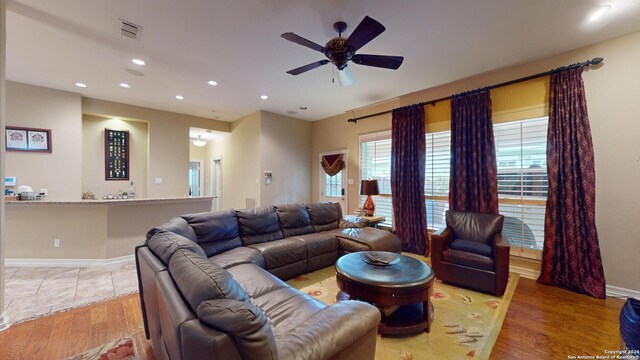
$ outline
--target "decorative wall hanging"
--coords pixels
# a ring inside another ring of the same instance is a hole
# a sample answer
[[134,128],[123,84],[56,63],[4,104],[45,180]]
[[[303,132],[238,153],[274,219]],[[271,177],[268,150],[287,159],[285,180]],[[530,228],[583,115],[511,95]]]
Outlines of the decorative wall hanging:
[[5,146],[6,150],[11,151],[47,152],[51,153],[51,129],[42,129],[18,127],[7,126],[5,131],[6,141]]
[[105,129],[105,180],[129,180],[129,132],[127,131]]
[[322,156],[321,165],[326,174],[330,176],[334,176],[338,173],[345,168],[345,163],[343,159],[343,154],[333,154],[327,155]]

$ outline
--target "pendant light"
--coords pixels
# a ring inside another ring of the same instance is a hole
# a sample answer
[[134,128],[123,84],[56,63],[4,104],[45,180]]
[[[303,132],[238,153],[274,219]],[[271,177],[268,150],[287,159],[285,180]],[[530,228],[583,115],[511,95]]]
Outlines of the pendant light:
[[202,147],[204,146],[208,143],[204,140],[203,140],[201,135],[198,135],[198,139],[192,141],[195,146]]

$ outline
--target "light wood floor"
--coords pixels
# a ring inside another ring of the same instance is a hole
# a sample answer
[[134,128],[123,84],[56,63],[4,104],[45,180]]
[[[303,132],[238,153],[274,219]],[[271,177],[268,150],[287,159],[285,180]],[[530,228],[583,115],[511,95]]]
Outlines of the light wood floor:
[[[618,316],[624,301],[617,299],[598,300],[554,287],[539,285],[532,280],[521,278],[519,282],[498,339],[492,353],[491,359],[566,359],[570,355],[603,355],[605,350],[619,349]],[[134,337],[140,359],[154,359],[152,350],[144,337],[138,295],[136,294],[15,325],[0,334],[0,359],[63,359],[126,336]]]

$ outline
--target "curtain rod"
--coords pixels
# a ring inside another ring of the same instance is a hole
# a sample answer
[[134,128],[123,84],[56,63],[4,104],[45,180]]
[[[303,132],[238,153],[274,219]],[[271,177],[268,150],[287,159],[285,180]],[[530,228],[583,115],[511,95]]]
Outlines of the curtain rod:
[[[600,57],[597,57],[590,60],[558,68],[544,72],[520,78],[488,86],[486,89],[490,90],[534,79],[572,69],[580,67],[586,67],[602,63],[604,59]],[[391,113],[393,109],[372,114],[354,118],[348,119],[348,122],[352,123],[356,123],[361,120],[386,114]],[[415,104],[416,105],[431,105],[435,106],[436,103],[451,99],[454,95]]]

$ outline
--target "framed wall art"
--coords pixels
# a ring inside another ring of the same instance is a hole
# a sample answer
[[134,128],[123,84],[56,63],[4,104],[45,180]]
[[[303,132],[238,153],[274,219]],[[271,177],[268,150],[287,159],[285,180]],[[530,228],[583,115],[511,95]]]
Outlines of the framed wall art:
[[7,126],[5,127],[5,147],[7,151],[45,152],[50,153],[52,152],[51,141],[51,129],[43,129]]
[[129,131],[105,129],[105,180],[129,180]]

